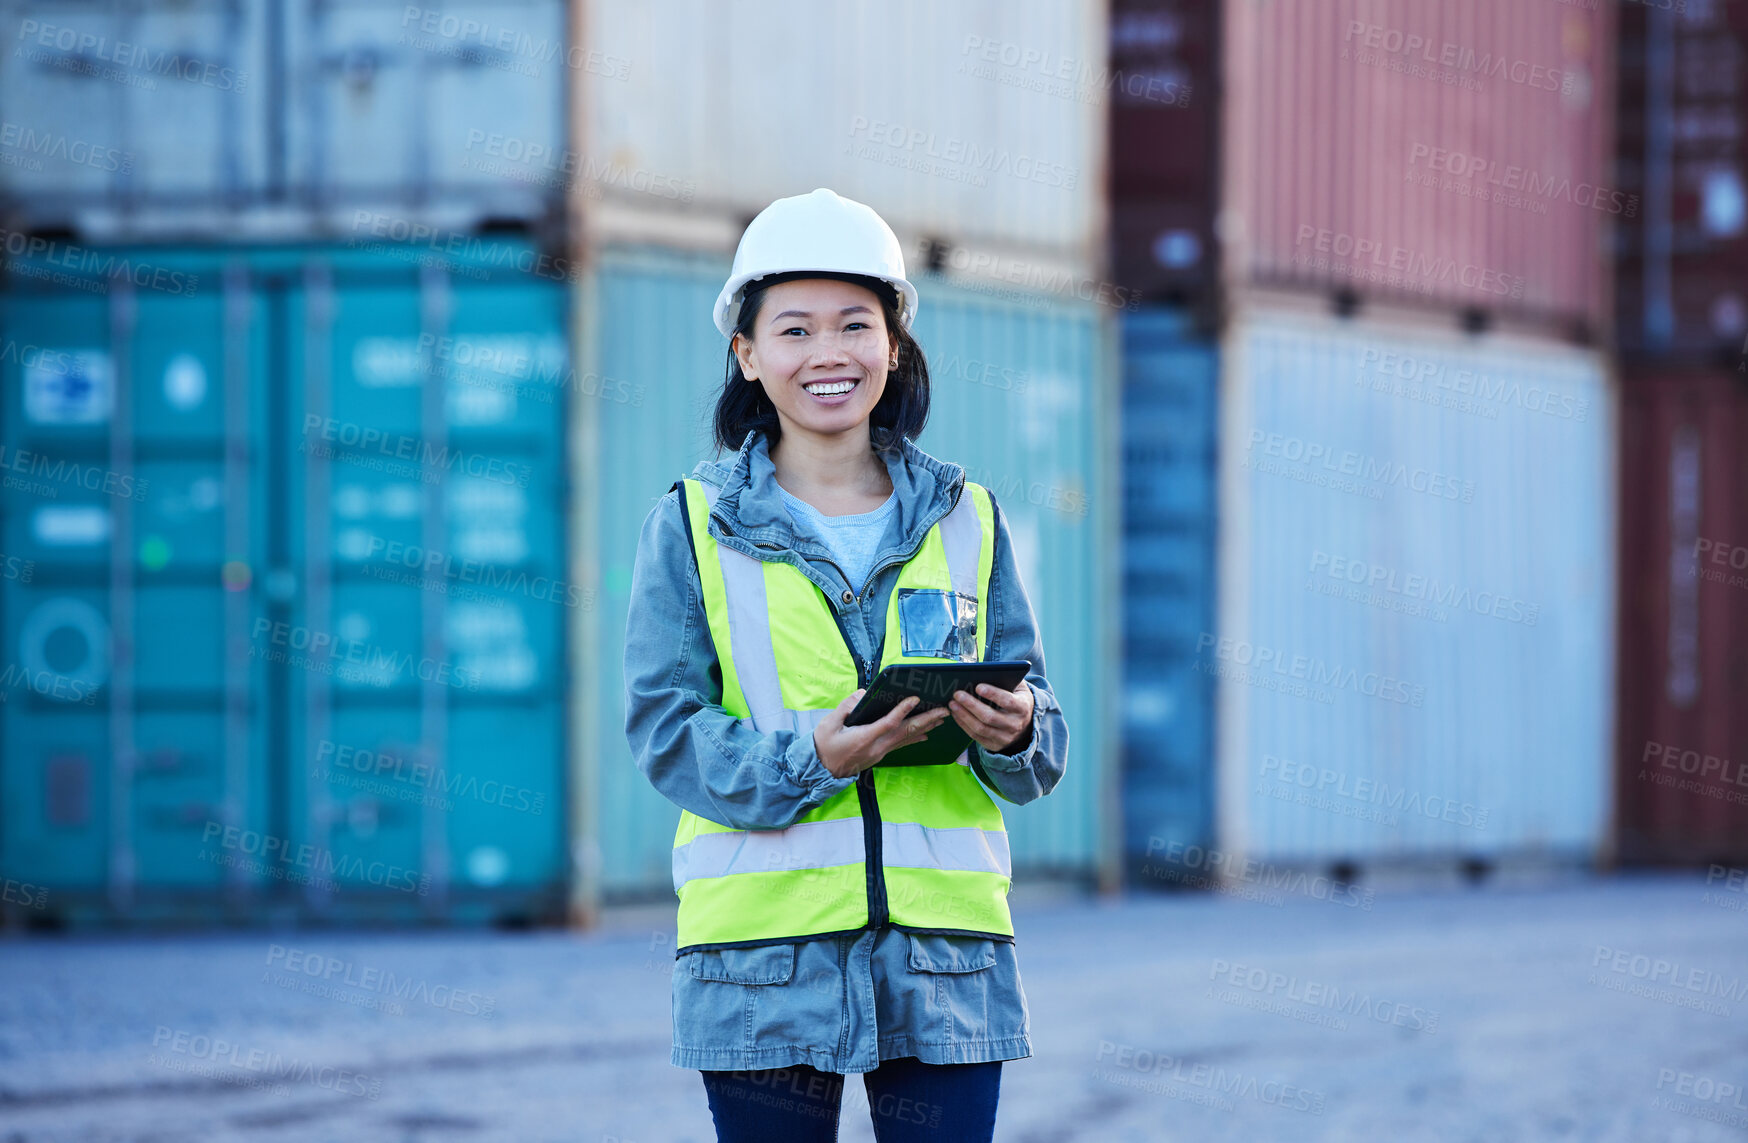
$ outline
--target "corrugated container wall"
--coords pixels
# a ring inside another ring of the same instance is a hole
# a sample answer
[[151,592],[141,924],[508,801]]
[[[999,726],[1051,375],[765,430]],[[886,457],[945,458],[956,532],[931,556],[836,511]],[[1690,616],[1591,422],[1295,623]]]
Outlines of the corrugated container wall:
[[1748,861],[1748,496],[1748,373],[1629,372],[1623,390],[1621,596],[1621,664],[1617,794],[1618,852],[1623,862],[1712,862],[1735,866]]
[[1605,327],[1606,279],[1601,260],[1603,225],[1638,211],[1638,199],[1609,183],[1612,13],[1596,7],[1506,0],[1332,0],[1312,4],[1272,0],[1226,0],[1224,169],[1221,226],[1227,284],[1346,290],[1442,308],[1477,309],[1583,328],[1593,337]]
[[1674,6],[1620,4],[1618,180],[1622,189],[1638,196],[1644,205],[1637,217],[1620,221],[1616,274],[1617,336],[1622,351],[1635,357],[1678,357],[1694,364],[1733,366],[1748,349],[1748,82],[1748,0],[1710,0]]
[[598,176],[565,150],[564,101],[568,77],[589,67],[608,70],[619,65],[566,45],[564,0],[502,0],[432,6],[349,0],[293,0],[272,4],[225,0],[149,5],[28,0],[9,7],[16,33],[0,61],[0,102],[6,106],[0,181],[11,229],[70,228],[86,236],[241,237],[321,232],[367,240],[406,237],[410,221],[456,230],[493,218],[533,222],[558,214],[566,186]]
[[100,268],[17,260],[0,299],[0,440],[8,473],[0,520],[0,875],[42,888],[41,917],[144,921],[278,918],[471,921],[560,916],[565,890],[562,623],[566,608],[586,605],[561,575],[562,411],[569,391],[562,284],[514,269],[534,254],[525,243],[489,243],[439,269],[416,248],[101,248]]
[[1123,319],[1124,385],[1122,412],[1123,512],[1123,805],[1126,870],[1132,872],[1164,844],[1207,845],[1213,830],[1213,679],[1197,669],[1198,636],[1212,629],[1215,594],[1215,457],[1217,361],[1214,345],[1197,334],[1189,315],[1176,311],[1145,309]]
[[1287,864],[1533,857],[1580,862],[1596,856],[1608,822],[1613,644],[1613,404],[1600,355],[1523,338],[1436,333],[1379,319],[1345,320],[1282,308],[1247,310],[1234,321],[1223,356],[1219,627],[1202,635],[1198,667],[1218,678],[1219,840],[1222,850]]
[[1066,274],[1066,301],[1105,260],[1105,124],[1112,77],[1105,65],[1105,18],[1101,6],[1023,0],[999,6],[861,0],[829,6],[790,0],[768,3],[653,0],[647,4],[584,4],[585,42],[627,63],[624,74],[584,74],[586,150],[629,171],[628,180],[604,187],[589,224],[597,241],[649,241],[731,253],[744,223],[772,200],[826,186],[874,206],[899,234],[911,262],[934,258],[941,269],[1037,290]]
[[[1105,807],[1115,748],[1115,584],[1106,553],[1115,549],[1114,360],[1106,343],[1111,322],[1097,306],[1026,306],[949,286],[923,273],[916,276],[922,298],[914,331],[928,356],[933,387],[929,424],[918,444],[935,456],[961,464],[997,498],[1010,526],[1020,571],[1043,632],[1047,669],[1072,729],[1072,756],[1063,782],[1047,797],[1025,806],[1004,806],[1017,875],[1047,871],[1092,876],[1114,838]],[[598,548],[603,590],[592,700],[600,712],[590,749],[598,753],[599,854],[604,892],[609,896],[671,894],[671,847],[679,813],[638,771],[624,737],[623,633],[633,564],[642,521],[672,483],[708,454],[710,414],[723,381],[726,342],[710,323],[709,310],[729,266],[719,258],[650,250],[605,252],[591,286],[592,389],[578,399],[591,400],[600,469],[617,493],[601,501]]]
[[1218,6],[1198,0],[1113,0],[1110,31],[1110,68],[1122,78],[1113,87],[1109,118],[1112,267],[1115,280],[1154,304],[1207,307],[1219,273],[1213,222],[1217,208]]

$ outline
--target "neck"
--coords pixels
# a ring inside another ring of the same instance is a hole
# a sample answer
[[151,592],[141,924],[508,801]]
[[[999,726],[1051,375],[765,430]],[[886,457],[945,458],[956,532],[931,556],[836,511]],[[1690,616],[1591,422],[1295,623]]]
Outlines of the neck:
[[780,440],[769,452],[779,484],[796,496],[810,491],[831,495],[889,495],[893,488],[884,462],[873,452],[865,423],[859,429],[827,436],[785,425]]

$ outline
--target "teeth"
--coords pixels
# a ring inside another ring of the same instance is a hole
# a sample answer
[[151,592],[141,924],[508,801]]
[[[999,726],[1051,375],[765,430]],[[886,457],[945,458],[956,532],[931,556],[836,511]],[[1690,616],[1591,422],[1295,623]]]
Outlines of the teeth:
[[833,395],[850,392],[856,382],[848,381],[827,383],[814,383],[803,386],[811,395]]

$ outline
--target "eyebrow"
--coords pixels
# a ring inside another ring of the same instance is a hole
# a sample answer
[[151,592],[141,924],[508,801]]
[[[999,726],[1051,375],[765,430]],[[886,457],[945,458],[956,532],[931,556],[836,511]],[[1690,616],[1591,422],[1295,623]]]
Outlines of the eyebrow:
[[[811,318],[813,313],[807,311],[787,310],[775,315],[771,320],[775,321],[790,317]],[[854,313],[872,313],[871,308],[858,304],[843,308],[839,312],[841,316],[848,315]]]

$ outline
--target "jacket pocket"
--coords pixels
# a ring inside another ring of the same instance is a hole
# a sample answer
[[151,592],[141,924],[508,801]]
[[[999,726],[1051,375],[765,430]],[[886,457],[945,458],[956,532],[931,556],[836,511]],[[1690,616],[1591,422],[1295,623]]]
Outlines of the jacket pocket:
[[911,971],[929,973],[966,973],[979,971],[995,966],[996,958],[993,939],[905,932],[909,945],[907,964]]
[[796,947],[792,944],[775,945],[702,951],[688,955],[690,973],[695,979],[755,986],[786,984],[792,979]]

